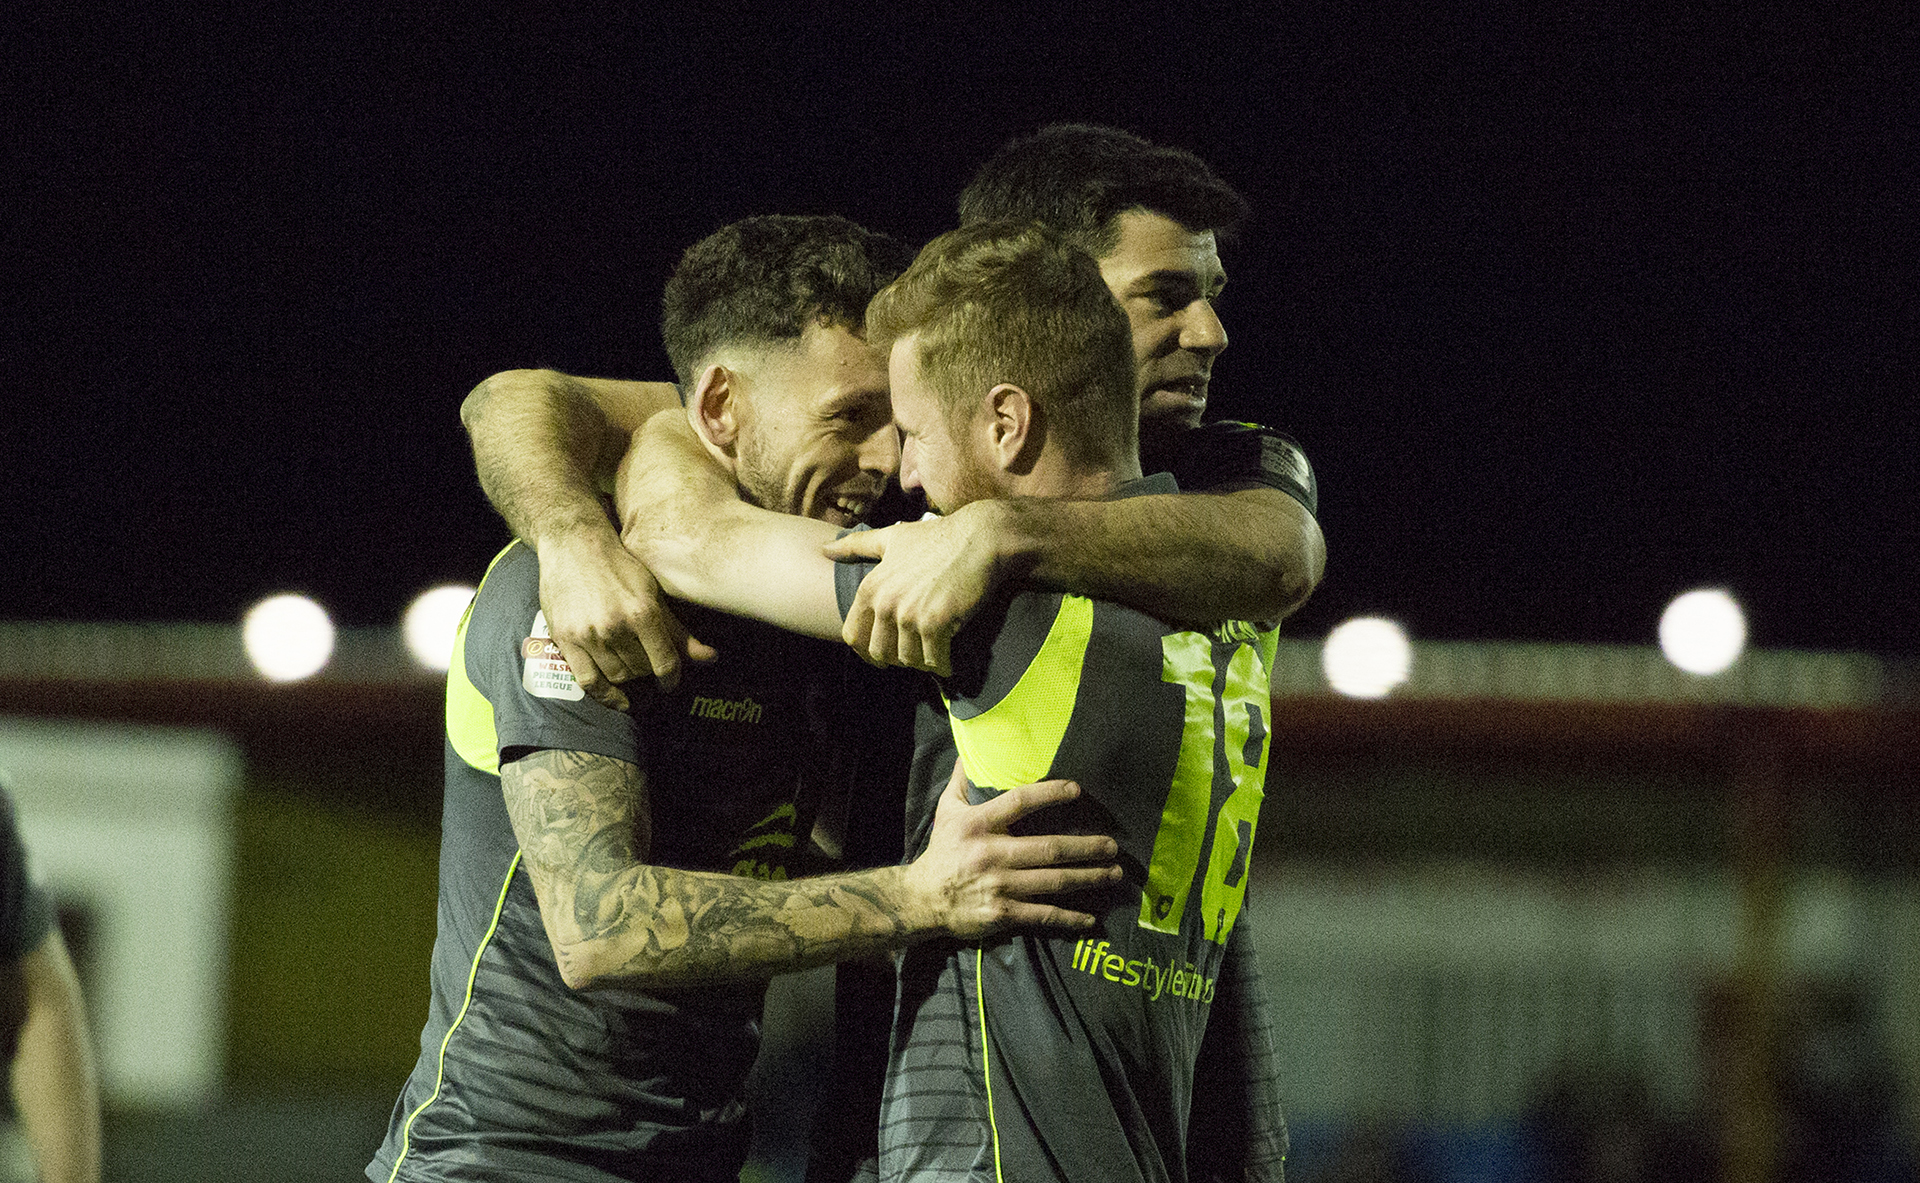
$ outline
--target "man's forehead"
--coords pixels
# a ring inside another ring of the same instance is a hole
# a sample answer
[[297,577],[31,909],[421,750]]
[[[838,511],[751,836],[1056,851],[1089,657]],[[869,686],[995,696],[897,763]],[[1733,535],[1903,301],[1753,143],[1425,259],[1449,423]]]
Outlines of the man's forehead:
[[810,325],[800,337],[762,342],[735,353],[729,362],[750,378],[759,398],[772,398],[772,403],[796,412],[833,413],[876,399],[885,399],[888,386],[885,355],[868,345],[863,336],[839,325]]
[[887,363],[885,355],[867,342],[863,334],[843,325],[814,325],[809,327],[787,355],[789,364],[804,368],[817,378],[839,386],[859,387],[878,384],[884,388]]
[[890,379],[893,408],[896,421],[901,420],[903,404],[909,421],[922,410],[927,392],[921,375],[916,335],[895,339],[890,349],[888,375]]
[[1225,271],[1219,259],[1216,236],[1212,230],[1191,231],[1172,218],[1147,210],[1128,210],[1116,217],[1120,232],[1115,247],[1097,260],[1102,274],[1112,286],[1158,272],[1173,272],[1191,274],[1206,283],[1225,280]]

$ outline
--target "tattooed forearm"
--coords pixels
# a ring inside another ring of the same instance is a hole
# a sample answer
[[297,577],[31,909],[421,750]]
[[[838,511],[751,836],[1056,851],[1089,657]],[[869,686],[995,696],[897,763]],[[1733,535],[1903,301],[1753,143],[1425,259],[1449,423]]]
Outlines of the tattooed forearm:
[[510,763],[501,770],[506,803],[562,974],[574,987],[616,983],[666,986],[760,977],[901,945],[910,934],[902,916],[905,884],[900,868],[780,882],[646,865],[650,833],[644,774],[632,764],[584,753],[544,750]]
[[756,977],[832,962],[846,957],[901,945],[910,932],[899,916],[900,875],[897,868],[781,882],[643,866],[620,878],[618,918],[584,939],[618,945],[622,952],[609,969],[616,978],[643,978],[662,985]]

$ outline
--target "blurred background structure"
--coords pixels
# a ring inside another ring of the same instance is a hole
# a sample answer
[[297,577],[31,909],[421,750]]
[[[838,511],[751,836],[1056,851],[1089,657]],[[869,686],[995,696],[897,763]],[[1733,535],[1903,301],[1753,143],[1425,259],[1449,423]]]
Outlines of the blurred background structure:
[[[1273,753],[1250,902],[1281,1042],[1299,1180],[1911,1180],[1920,1110],[1920,723],[1908,666],[1862,655],[1750,650],[1720,675],[1687,675],[1650,647],[1413,643],[1392,692],[1369,698],[1332,691],[1325,645],[1284,641],[1275,680]],[[0,625],[0,762],[15,772],[23,828],[58,899],[99,1027],[111,1179],[339,1180],[365,1164],[417,1049],[433,929],[440,769],[439,679],[408,657],[397,630],[343,630],[328,667],[301,682],[269,683],[249,666],[237,626]],[[768,1080],[791,1081],[805,1066],[769,1064]]]

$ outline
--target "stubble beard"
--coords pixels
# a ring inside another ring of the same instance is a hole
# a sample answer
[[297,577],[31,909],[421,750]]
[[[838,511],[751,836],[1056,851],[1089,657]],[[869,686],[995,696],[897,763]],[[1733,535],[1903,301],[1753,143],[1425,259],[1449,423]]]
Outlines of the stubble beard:
[[736,467],[736,481],[746,500],[755,506],[781,513],[798,514],[801,507],[788,505],[788,494],[784,483],[778,476],[779,466],[774,463],[759,434],[751,431],[742,434]]
[[992,469],[969,454],[962,454],[957,465],[952,488],[949,496],[936,503],[930,496],[929,504],[944,515],[953,512],[974,501],[991,499],[1004,495],[996,474]]

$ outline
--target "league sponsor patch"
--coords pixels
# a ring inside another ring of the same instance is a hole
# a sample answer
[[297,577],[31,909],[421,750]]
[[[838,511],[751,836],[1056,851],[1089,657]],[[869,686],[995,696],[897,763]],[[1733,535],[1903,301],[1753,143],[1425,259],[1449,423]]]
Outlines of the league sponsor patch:
[[522,686],[527,693],[535,697],[571,701],[581,700],[584,695],[556,643],[551,640],[543,612],[537,612],[528,637],[522,641],[523,671]]

